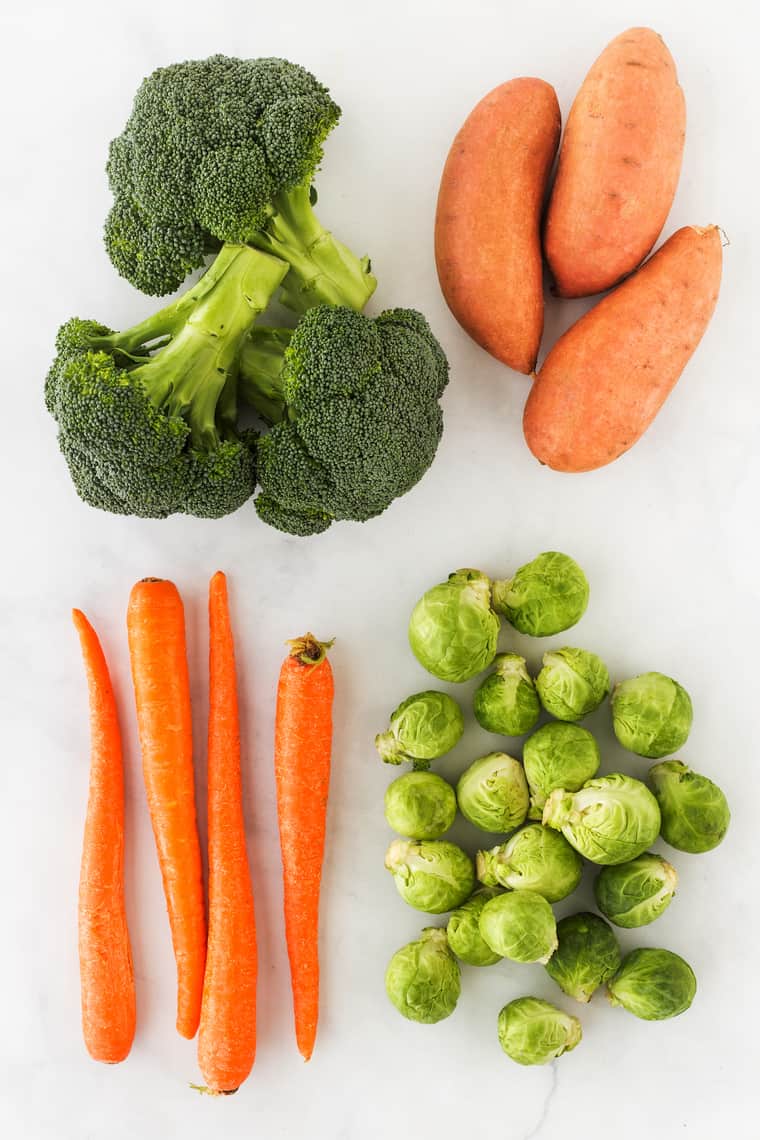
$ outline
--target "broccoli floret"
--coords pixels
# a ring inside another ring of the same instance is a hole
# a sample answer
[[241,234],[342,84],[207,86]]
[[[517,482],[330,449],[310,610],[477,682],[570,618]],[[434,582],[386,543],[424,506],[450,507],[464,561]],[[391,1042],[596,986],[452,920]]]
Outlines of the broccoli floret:
[[132,329],[117,333],[93,321],[71,320],[60,328],[56,343],[57,355],[46,380],[45,403],[59,425],[59,444],[79,496],[88,504],[111,512],[157,518],[177,513],[216,518],[234,511],[252,495],[255,487],[255,432],[236,433],[238,356],[254,320],[266,307],[288,270],[287,265],[246,245],[225,245],[205,275],[180,298]]
[[367,259],[359,259],[324,229],[314,213],[310,183],[322,157],[323,143],[341,114],[326,88],[305,69],[281,59],[242,60],[218,55],[205,60],[189,61],[159,69],[142,82],[123,133],[111,142],[107,170],[114,201],[105,229],[106,248],[117,271],[144,292],[159,296],[172,291],[223,242],[248,242],[287,261],[291,267],[282,300],[299,312],[321,302],[362,308],[376,286]]
[[418,482],[433,460],[442,431],[442,412],[438,402],[448,381],[448,361],[423,316],[414,310],[392,309],[372,319],[345,307],[318,306],[302,317],[285,350],[280,374],[275,376],[275,354],[270,329],[263,333],[262,344],[257,344],[258,329],[241,357],[240,395],[256,407],[256,391],[263,392],[266,410],[280,419],[257,444],[260,492],[254,503],[260,517],[268,523],[291,534],[311,534],[325,529],[336,519],[364,521],[377,515]]

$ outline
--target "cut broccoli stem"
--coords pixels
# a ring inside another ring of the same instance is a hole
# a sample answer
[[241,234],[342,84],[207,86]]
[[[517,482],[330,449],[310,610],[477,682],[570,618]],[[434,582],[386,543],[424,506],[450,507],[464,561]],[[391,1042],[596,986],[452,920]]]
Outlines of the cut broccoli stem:
[[272,425],[286,418],[287,408],[283,390],[282,376],[283,354],[290,342],[293,330],[288,328],[274,328],[255,325],[241,348],[238,364],[239,368],[237,391],[241,399],[255,410],[265,423]]
[[346,306],[361,312],[377,286],[367,257],[359,258],[322,226],[313,209],[314,198],[310,186],[299,186],[277,195],[273,200],[274,213],[264,229],[256,231],[249,239],[252,245],[287,262],[292,267],[282,287],[280,299],[287,307],[300,314],[319,304]]

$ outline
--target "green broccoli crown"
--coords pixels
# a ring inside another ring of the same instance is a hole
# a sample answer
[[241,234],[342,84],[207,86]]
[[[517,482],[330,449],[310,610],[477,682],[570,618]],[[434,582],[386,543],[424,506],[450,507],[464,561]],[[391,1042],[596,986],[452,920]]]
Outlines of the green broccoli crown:
[[423,316],[414,310],[392,309],[372,319],[345,307],[320,306],[308,311],[300,321],[285,352],[281,381],[287,416],[258,442],[258,462],[261,491],[255,502],[260,517],[277,528],[295,534],[309,534],[325,529],[336,519],[364,521],[383,512],[391,502],[414,486],[432,463],[442,432],[442,412],[438,402],[448,381],[447,359]]
[[56,341],[57,355],[46,379],[46,404],[59,426],[59,444],[79,496],[90,505],[116,513],[155,518],[181,513],[213,518],[235,511],[252,495],[256,484],[255,432],[235,433],[237,358],[251,325],[287,272],[287,266],[246,246],[225,246],[205,276],[182,297],[132,329],[117,333],[95,322],[75,318],[60,328]]
[[321,159],[324,140],[340,118],[340,110],[314,76],[301,67],[281,59],[244,60],[217,55],[204,60],[187,61],[156,70],[140,86],[123,133],[111,142],[107,170],[114,201],[105,228],[106,248],[117,271],[143,292],[160,295],[171,292],[223,242],[246,242],[273,212],[275,195],[309,182]]

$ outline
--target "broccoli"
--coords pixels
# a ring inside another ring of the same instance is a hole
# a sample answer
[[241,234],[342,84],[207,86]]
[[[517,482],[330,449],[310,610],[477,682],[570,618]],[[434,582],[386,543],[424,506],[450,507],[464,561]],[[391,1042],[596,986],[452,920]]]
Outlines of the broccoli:
[[201,279],[180,298],[131,329],[118,333],[93,321],[74,318],[60,328],[56,343],[57,355],[46,379],[45,403],[59,425],[59,444],[80,497],[93,506],[116,513],[161,518],[179,512],[213,519],[234,511],[252,496],[256,485],[255,432],[236,432],[238,361],[243,343],[256,317],[264,310],[288,271],[286,264],[247,245],[226,244]]
[[218,55],[205,60],[183,62],[159,69],[143,81],[123,132],[110,145],[107,170],[114,201],[104,229],[107,250],[117,271],[143,292],[159,296],[173,291],[224,242],[251,244],[286,261],[291,268],[281,293],[283,302],[299,313],[318,303],[341,304],[361,310],[376,286],[367,258],[360,259],[324,229],[313,210],[315,195],[310,182],[321,160],[323,142],[339,119],[340,111],[325,88],[307,70],[281,59],[242,60]]
[[442,350],[421,313],[403,309],[389,310],[372,319],[345,307],[316,306],[306,313],[288,339],[288,330],[255,330],[241,352],[239,392],[273,427],[257,443],[258,471],[261,490],[254,502],[259,516],[273,527],[292,534],[305,535],[322,532],[336,519],[364,521],[377,515],[418,482],[433,460],[442,431],[442,413],[438,401],[448,381],[448,364]]

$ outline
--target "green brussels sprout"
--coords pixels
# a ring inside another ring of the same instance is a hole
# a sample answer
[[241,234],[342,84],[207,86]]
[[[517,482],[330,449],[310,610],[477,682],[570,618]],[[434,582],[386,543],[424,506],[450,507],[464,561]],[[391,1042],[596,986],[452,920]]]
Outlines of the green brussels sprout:
[[615,935],[609,925],[595,914],[583,912],[565,917],[557,923],[558,948],[545,965],[545,970],[567,995],[582,1003],[587,1003],[598,988],[611,978],[620,966],[621,954]]
[[569,793],[562,789],[555,790],[548,796],[543,815],[543,825],[562,831],[565,837],[580,854],[596,864],[620,864],[635,858],[646,850],[657,838],[660,828],[660,811],[655,797],[643,783],[631,777],[618,773],[589,780],[578,792]]
[[589,585],[584,573],[573,559],[562,553],[550,551],[541,554],[518,570],[513,578],[493,583],[493,606],[521,633],[536,637],[551,636],[569,628],[578,622],[586,610],[589,596]]
[[575,1016],[567,1014],[552,1004],[539,998],[525,996],[511,1001],[501,1009],[498,1019],[498,1036],[503,1051],[513,1060],[522,1065],[538,1065],[550,1063],[563,1054],[575,1048],[582,1038],[581,1022]]
[[678,955],[665,949],[639,948],[627,955],[619,969],[607,985],[609,1001],[614,1005],[620,1005],[639,1018],[646,1020],[663,1020],[680,1014],[690,1007],[696,992],[696,978],[689,964]]
[[628,862],[603,868],[598,874],[594,883],[594,893],[599,910],[614,924],[623,928],[636,928],[649,924],[662,914],[672,900],[677,886],[678,878],[675,868],[656,853],[647,852]]
[[450,948],[459,959],[473,966],[490,966],[501,960],[501,956],[490,949],[483,939],[479,929],[479,921],[483,906],[500,892],[491,888],[480,888],[465,903],[451,913],[447,927],[447,935]]
[[474,710],[476,718],[482,727],[489,732],[510,736],[518,736],[528,732],[535,724],[540,716],[541,706],[532,680],[527,670],[525,658],[513,653],[497,654],[494,661],[495,671],[481,682],[474,695]]
[[610,691],[610,680],[608,670],[600,658],[592,652],[576,648],[567,647],[545,653],[543,657],[543,667],[537,676],[535,684],[542,704],[546,711],[560,721],[577,721],[594,711],[602,702]]
[[683,746],[690,733],[693,713],[691,699],[685,689],[673,679],[659,672],[649,672],[619,683],[612,694],[611,703],[613,728],[620,745],[641,756],[656,759],[675,752]]
[[409,642],[414,654],[422,666],[435,676],[448,682],[463,682],[488,668],[496,653],[500,620],[491,607],[491,583],[489,577],[476,570],[464,569],[451,574],[446,582],[433,587],[419,600],[412,613],[409,626]]
[[452,749],[460,739],[464,730],[464,719],[460,708],[455,700],[445,693],[431,690],[414,694],[404,700],[391,715],[389,731],[376,735],[375,742],[377,750],[384,762],[397,765],[410,760],[415,769],[428,769],[432,759],[436,759]]
[[561,834],[538,823],[533,823],[520,829],[506,842],[487,851],[478,851],[476,858],[476,873],[479,880],[489,886],[500,886],[509,890],[528,889],[542,895],[548,902],[556,902],[570,895],[579,884],[582,873],[582,861],[579,855]]
[[438,838],[450,828],[456,816],[457,805],[454,790],[448,782],[436,774],[422,771],[411,771],[394,780],[387,788],[385,794],[385,817],[390,827],[401,835],[417,840]]
[[730,823],[730,810],[725,796],[719,787],[708,778],[697,773],[679,760],[670,760],[651,766],[649,776],[662,816],[661,835],[670,846],[689,853],[701,853],[712,849],[722,842]]
[[508,832],[519,826],[526,818],[529,800],[528,788],[523,768],[519,761],[502,752],[493,752],[475,761],[461,775],[456,787],[457,800],[461,813],[476,827],[488,832]]
[[595,776],[600,764],[599,748],[593,735],[586,729],[574,724],[559,721],[545,724],[526,740],[523,749],[523,762],[531,796],[528,818],[541,820],[547,796],[555,789],[562,788],[568,791],[578,791],[583,784]]
[[409,841],[400,839],[392,842],[386,852],[385,866],[393,875],[399,895],[413,908],[429,913],[439,914],[460,906],[471,894],[475,885],[473,862],[459,846],[443,840]]
[[388,997],[399,1012],[409,1020],[427,1024],[433,1024],[449,1016],[455,1009],[461,991],[460,968],[448,945],[445,928],[424,928],[419,939],[404,946],[393,955],[386,970],[385,984]]
[[479,921],[479,930],[484,940],[493,952],[517,962],[547,962],[557,947],[556,922],[550,905],[542,895],[532,891],[522,890],[500,894],[485,903]]

